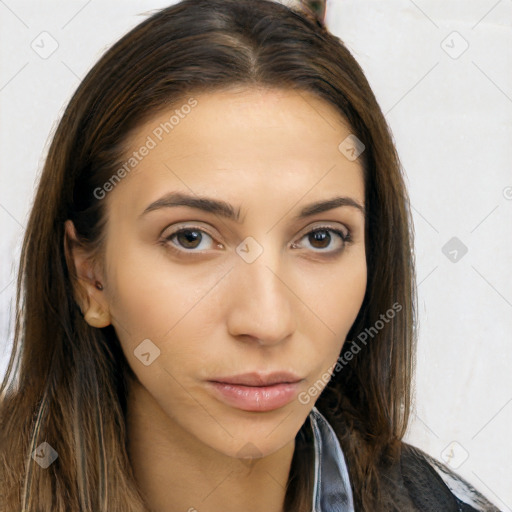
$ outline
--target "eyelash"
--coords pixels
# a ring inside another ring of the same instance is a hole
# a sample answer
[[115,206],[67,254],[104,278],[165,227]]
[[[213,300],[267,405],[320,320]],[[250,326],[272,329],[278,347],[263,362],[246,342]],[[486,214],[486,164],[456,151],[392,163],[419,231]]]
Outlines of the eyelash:
[[[337,234],[342,241],[342,248],[328,251],[324,250],[312,251],[316,254],[320,254],[325,253],[325,257],[334,257],[342,253],[347,245],[350,245],[353,241],[351,232],[347,227],[347,233],[344,232],[332,226],[326,225],[316,227],[312,230],[304,234],[300,239],[301,240],[309,235],[318,232],[327,231]],[[206,234],[213,239],[215,238],[209,233],[198,226],[186,226],[188,227],[183,227],[173,232],[161,240],[161,244],[173,252],[181,256],[187,254],[202,253],[194,249],[178,249],[174,244],[170,243],[172,238],[182,232],[193,231],[198,231]]]

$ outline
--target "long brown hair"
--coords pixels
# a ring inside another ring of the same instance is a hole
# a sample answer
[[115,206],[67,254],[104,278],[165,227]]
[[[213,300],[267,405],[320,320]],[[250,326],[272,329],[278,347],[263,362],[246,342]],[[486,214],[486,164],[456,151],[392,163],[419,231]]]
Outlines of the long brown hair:
[[[359,65],[340,39],[331,34],[319,19],[268,0],[185,0],[148,17],[111,47],[89,72],[73,96],[55,132],[39,182],[24,239],[18,275],[13,350],[0,391],[0,510],[36,512],[147,512],[137,488],[128,457],[125,422],[127,378],[133,376],[112,326],[96,329],[86,323],[76,302],[77,277],[71,261],[63,222],[72,219],[80,242],[101,260],[106,216],[105,205],[93,192],[109,180],[122,163],[128,137],[143,121],[191,94],[234,86],[261,86],[312,92],[337,109],[366,148],[361,159],[364,165],[366,220],[367,288],[363,304],[347,338],[356,341],[362,332],[371,333],[365,346],[334,375],[315,404],[336,430],[347,461],[357,511],[383,511],[382,498],[386,489],[382,468],[397,458],[410,413],[416,310],[411,216],[400,164],[387,123]],[[311,483],[308,457],[297,449],[292,462],[285,503],[286,511],[310,510]],[[58,452],[58,458],[44,471],[31,455],[45,441]],[[390,321],[379,320],[396,303],[401,311]]]

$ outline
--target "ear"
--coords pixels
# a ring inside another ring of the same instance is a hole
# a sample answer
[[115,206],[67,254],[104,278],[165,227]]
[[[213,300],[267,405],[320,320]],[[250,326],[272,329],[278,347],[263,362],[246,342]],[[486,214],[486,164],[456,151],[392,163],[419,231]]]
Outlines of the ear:
[[64,247],[67,264],[72,283],[75,299],[82,312],[84,318],[89,325],[100,328],[108,326],[111,322],[110,310],[103,289],[104,280],[93,259],[78,240],[73,222],[69,219],[64,222]]

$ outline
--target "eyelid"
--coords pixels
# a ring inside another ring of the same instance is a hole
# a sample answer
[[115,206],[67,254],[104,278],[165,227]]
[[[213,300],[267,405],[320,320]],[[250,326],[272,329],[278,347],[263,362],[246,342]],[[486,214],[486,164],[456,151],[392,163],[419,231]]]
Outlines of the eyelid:
[[172,238],[182,231],[193,230],[199,231],[208,235],[213,240],[213,244],[218,248],[224,246],[220,242],[216,242],[217,237],[212,234],[202,225],[196,225],[185,222],[174,225],[172,231],[167,235],[163,236],[163,233],[170,227],[168,226],[163,230],[158,243],[174,253],[178,257],[190,257],[188,258],[200,257],[204,255],[206,251],[191,250],[187,250],[184,248],[180,248],[171,241]]
[[[352,231],[347,226],[342,223],[335,223],[328,221],[315,221],[315,223],[304,228],[299,236],[299,239],[313,231],[325,229],[331,229],[335,231],[342,231],[345,236],[350,237]],[[343,227],[346,231],[346,234],[343,230]]]
[[217,235],[214,235],[208,228],[208,227],[199,223],[196,224],[192,222],[181,222],[172,225],[172,229],[169,235],[163,236],[167,229],[171,227],[171,226],[168,226],[161,232],[160,237],[166,239],[183,230],[194,230],[194,229],[202,231],[208,234],[211,238],[216,238]]
[[324,231],[329,231],[335,234],[339,238],[341,238],[341,247],[337,249],[325,250],[313,250],[312,253],[324,258],[334,258],[342,255],[347,247],[354,242],[351,229],[346,226],[342,226],[346,229],[346,233],[341,227],[328,222],[325,222],[315,226],[309,226],[296,240],[299,242],[292,242],[292,248],[295,249],[300,247],[300,240],[312,233]]
[[[342,223],[334,223],[327,221],[315,221],[315,223],[304,228],[292,244],[295,249],[297,242],[301,240],[307,235],[313,232],[325,230],[335,232],[342,240],[342,251],[345,247],[353,242],[351,229]],[[168,226],[162,231],[160,243],[161,243],[181,255],[202,255],[206,251],[180,249],[169,240],[180,232],[188,230],[196,230],[205,233],[216,241],[216,236],[211,233],[204,225],[185,222],[187,221],[173,225],[172,231],[167,235],[163,237],[163,233],[170,227]],[[321,250],[316,252],[328,254],[339,252],[341,250],[329,250],[323,251]],[[216,242],[217,246],[223,246],[221,242]]]

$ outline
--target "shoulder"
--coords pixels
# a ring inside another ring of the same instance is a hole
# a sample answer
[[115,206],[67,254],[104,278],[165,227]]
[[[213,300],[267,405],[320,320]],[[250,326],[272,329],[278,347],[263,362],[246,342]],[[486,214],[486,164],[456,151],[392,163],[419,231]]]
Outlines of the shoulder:
[[400,461],[401,473],[404,485],[418,510],[431,511],[438,510],[460,512],[500,512],[498,508],[489,501],[470,484],[450,468],[422,450],[402,441]]

